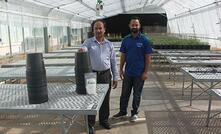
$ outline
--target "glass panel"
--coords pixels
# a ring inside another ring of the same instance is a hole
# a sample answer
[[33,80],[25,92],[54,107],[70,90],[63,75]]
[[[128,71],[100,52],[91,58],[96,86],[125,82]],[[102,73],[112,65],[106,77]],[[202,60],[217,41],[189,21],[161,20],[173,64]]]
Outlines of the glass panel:
[[75,29],[72,29],[72,38],[73,36],[72,44],[75,45],[80,45],[81,43],[81,29],[77,28],[73,28]]
[[22,34],[22,28],[20,27],[14,26],[10,26],[10,33],[11,41],[12,53],[13,55],[16,54],[23,52],[22,49],[22,43],[23,39]]
[[8,26],[6,25],[0,24],[0,56],[10,55],[8,54],[10,54],[9,43]]

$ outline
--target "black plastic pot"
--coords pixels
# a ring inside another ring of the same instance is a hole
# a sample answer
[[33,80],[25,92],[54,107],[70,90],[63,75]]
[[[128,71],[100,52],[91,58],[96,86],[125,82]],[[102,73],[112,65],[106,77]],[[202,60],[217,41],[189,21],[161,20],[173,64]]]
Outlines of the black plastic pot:
[[89,52],[78,52],[74,55],[76,55],[75,60],[75,72],[76,88],[76,92],[79,94],[86,94],[85,80],[84,75],[86,73],[92,72],[92,69],[90,59],[88,53]]
[[29,103],[32,104],[39,104],[48,101],[47,81],[46,76],[46,72],[43,59],[42,53],[29,53],[31,54],[27,54],[26,65],[26,80],[27,84],[28,94]]

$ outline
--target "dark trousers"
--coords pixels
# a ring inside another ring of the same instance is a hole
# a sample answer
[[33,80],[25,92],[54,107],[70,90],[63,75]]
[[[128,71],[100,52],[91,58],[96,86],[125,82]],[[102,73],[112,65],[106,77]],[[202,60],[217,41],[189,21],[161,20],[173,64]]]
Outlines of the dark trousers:
[[[99,112],[99,121],[100,123],[107,122],[108,122],[109,114],[110,116],[109,105],[110,96],[111,86],[111,75],[110,70],[106,70],[108,71],[100,72],[102,73],[98,72],[97,73],[97,83],[100,84],[105,84],[103,83],[109,84],[109,88],[107,93],[101,106]],[[96,116],[94,115],[89,115],[88,118],[88,122],[89,126],[94,126],[96,118]]]
[[120,112],[125,113],[123,114],[127,114],[128,101],[129,101],[130,96],[132,88],[133,88],[133,99],[132,106],[133,110],[131,111],[131,115],[138,114],[138,110],[140,103],[141,99],[141,95],[143,88],[144,82],[141,78],[141,76],[129,76],[125,75],[123,81],[122,90],[120,100]]

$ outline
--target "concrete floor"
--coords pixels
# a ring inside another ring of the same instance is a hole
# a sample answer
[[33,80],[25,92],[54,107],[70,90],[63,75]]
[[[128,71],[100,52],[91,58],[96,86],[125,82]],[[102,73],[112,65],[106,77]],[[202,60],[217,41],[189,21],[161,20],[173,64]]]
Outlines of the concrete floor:
[[[129,122],[129,118],[121,119],[114,119],[110,118],[110,122],[113,127],[111,130],[106,130],[102,128],[96,123],[95,130],[96,128],[96,134],[221,134],[221,117],[219,116],[211,120],[209,127],[205,127],[205,123],[206,119],[208,103],[208,97],[205,93],[198,99],[193,101],[193,105],[189,107],[189,102],[190,90],[186,90],[183,97],[181,93],[182,84],[181,73],[177,75],[175,86],[172,81],[168,79],[168,68],[160,68],[154,64],[149,75],[149,80],[145,82],[144,90],[142,96],[142,102],[140,107],[139,120],[135,123]],[[16,114],[10,115],[0,114],[0,134],[60,134],[59,121],[59,117],[54,115],[26,115]],[[121,90],[122,85],[121,80],[117,89],[112,90],[111,95],[111,116],[119,111],[119,101]],[[83,117],[77,118],[77,123],[73,124],[68,134],[85,134],[85,129],[84,124]],[[218,98],[214,98],[212,107],[213,113],[217,110],[221,110],[221,102]],[[130,100],[128,111],[130,114],[131,106],[131,102]],[[194,91],[194,94],[198,94],[200,90],[199,89]]]

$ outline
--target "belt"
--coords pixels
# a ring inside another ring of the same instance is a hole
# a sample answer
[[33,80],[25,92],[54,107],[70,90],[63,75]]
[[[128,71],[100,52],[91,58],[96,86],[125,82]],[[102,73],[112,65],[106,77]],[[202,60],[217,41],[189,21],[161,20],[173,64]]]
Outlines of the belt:
[[109,69],[101,71],[92,70],[94,71],[92,72],[95,72],[99,75],[104,74],[109,71],[111,70]]

